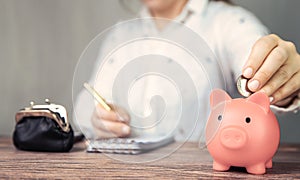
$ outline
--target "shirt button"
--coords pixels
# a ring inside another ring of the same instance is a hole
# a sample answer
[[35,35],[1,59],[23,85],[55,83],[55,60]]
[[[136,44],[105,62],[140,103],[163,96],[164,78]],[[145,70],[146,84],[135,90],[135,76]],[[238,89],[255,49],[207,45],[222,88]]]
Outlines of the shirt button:
[[182,135],[184,135],[185,132],[184,131],[181,127],[179,130],[179,133]]
[[242,17],[239,21],[240,24],[243,24],[245,21],[244,17],[243,19]]
[[114,63],[114,59],[112,58],[108,61],[110,65],[111,64]]
[[207,63],[211,63],[212,61],[210,57],[206,57],[205,59]]

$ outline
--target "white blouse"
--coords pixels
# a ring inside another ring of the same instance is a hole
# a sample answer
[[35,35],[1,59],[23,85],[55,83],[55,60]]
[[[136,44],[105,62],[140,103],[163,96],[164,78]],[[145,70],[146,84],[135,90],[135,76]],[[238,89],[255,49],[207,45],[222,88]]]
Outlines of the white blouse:
[[[176,46],[168,45],[164,42],[151,39],[129,43],[124,46],[114,49],[121,42],[132,39],[137,33],[142,33],[146,37],[161,33],[176,34],[180,40],[182,26],[174,26],[165,31],[158,31],[155,25],[151,26],[144,24],[140,21],[129,23],[120,30],[114,31],[109,34],[101,48],[94,70],[91,74],[90,83],[110,102],[121,105],[127,109],[132,118],[131,123],[133,134],[150,136],[174,134],[176,140],[185,141],[183,140],[198,141],[203,138],[206,121],[209,115],[209,95],[212,88],[220,88],[225,89],[233,96],[237,96],[235,81],[239,75],[254,43],[261,37],[267,34],[268,30],[254,15],[243,8],[225,3],[205,0],[190,0],[175,21],[183,24],[201,37],[207,44],[215,56],[213,56],[208,52],[201,52],[204,58],[200,60],[204,70],[186,52]],[[78,96],[75,106],[75,118],[80,128],[88,138],[94,136],[90,118],[94,108],[90,96],[86,91],[82,91]],[[147,9],[143,8],[140,14],[140,18],[151,17]],[[286,109],[274,107],[277,111],[290,111],[300,106],[293,105],[293,107]],[[202,46],[190,39],[191,46]],[[189,75],[191,81],[184,78],[185,72]],[[130,64],[135,64],[134,68],[126,67]],[[113,48],[115,53],[110,53]],[[183,70],[181,75],[181,67]]]

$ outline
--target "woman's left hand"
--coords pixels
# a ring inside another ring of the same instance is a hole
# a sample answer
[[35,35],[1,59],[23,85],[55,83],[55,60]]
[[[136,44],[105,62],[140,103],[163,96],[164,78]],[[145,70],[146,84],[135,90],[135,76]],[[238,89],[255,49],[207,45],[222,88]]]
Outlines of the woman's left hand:
[[248,84],[248,88],[253,92],[261,91],[266,93],[270,98],[271,104],[275,104],[280,106],[284,106],[288,104],[299,93],[300,85],[300,56],[297,51],[295,45],[291,42],[285,41],[276,35],[272,34],[263,37],[258,40],[253,47],[248,60],[245,65],[243,69],[243,76],[249,79]]

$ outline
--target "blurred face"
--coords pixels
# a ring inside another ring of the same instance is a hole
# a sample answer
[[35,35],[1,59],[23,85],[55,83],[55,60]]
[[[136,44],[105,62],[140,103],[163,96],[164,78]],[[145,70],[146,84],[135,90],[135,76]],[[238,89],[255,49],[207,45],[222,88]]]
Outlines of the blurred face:
[[177,1],[185,1],[183,0],[142,0],[143,4],[149,9],[153,11],[163,11],[167,9],[173,7],[171,6],[177,3],[179,2]]

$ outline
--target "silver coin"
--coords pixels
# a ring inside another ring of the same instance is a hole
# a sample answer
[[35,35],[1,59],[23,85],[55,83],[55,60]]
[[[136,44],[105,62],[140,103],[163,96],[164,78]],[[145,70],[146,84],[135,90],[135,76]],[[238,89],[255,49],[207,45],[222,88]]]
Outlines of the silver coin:
[[247,85],[248,79],[244,77],[242,75],[238,77],[237,82],[237,87],[238,91],[241,95],[245,97],[249,97],[252,93],[247,87]]

